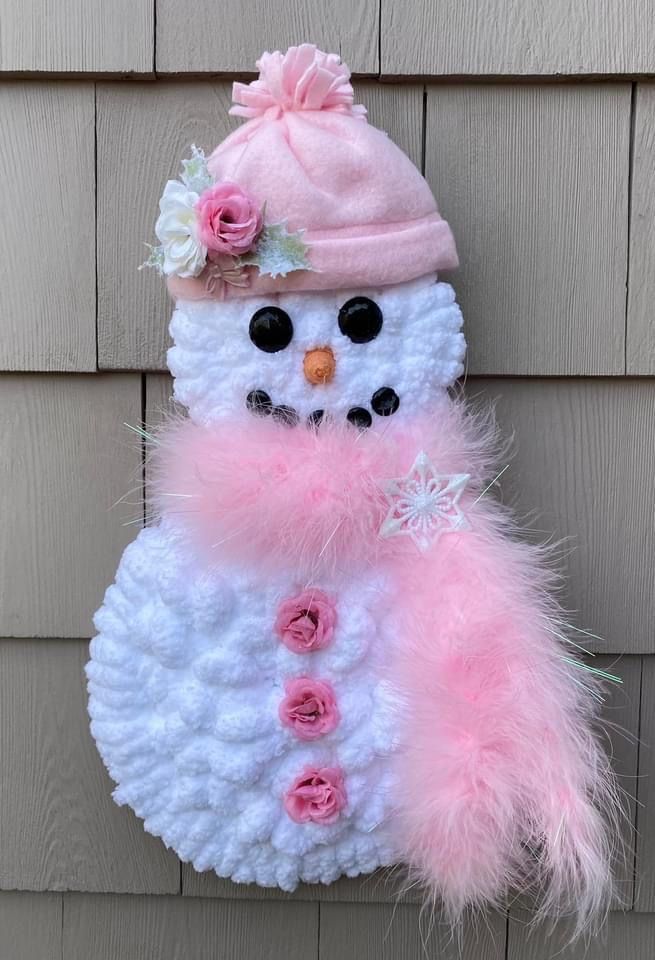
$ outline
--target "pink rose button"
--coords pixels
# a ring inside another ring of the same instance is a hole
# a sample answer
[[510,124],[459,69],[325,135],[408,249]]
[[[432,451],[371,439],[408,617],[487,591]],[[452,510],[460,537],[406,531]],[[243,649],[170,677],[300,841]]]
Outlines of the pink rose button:
[[339,722],[340,717],[333,689],[329,682],[306,677],[289,679],[285,685],[286,694],[279,707],[279,716],[283,725],[289,727],[299,739],[308,741],[320,738],[335,729]]
[[331,600],[319,590],[307,589],[294,598],[284,599],[279,607],[274,627],[276,633],[283,643],[292,651],[299,654],[307,653],[324,648],[332,641],[336,620],[336,610]]
[[347,800],[342,771],[337,767],[312,768],[308,766],[294,782],[285,795],[284,800],[284,807],[291,819],[298,823],[313,822],[328,825],[336,821]]

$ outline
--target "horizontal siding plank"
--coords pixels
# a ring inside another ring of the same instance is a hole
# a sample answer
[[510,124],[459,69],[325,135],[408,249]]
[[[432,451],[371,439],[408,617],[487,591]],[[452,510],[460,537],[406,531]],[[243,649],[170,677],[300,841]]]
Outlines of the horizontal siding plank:
[[3,119],[3,134],[0,140],[0,206],[3,216],[2,237],[3,279],[0,289],[0,370],[91,371],[96,369],[95,322],[95,245],[94,92],[92,83],[58,84],[51,82],[0,82],[0,115]]
[[152,0],[65,0],[60,0],[54,5],[46,0],[0,0],[0,72],[97,73],[153,72],[154,6]]
[[[143,241],[153,241],[159,198],[168,177],[177,177],[181,160],[189,154],[189,145],[195,142],[209,153],[236,125],[226,114],[231,101],[228,83],[194,83],[180,84],[163,82],[156,84],[98,84],[98,362],[101,369],[165,370],[169,319],[172,308],[163,280],[153,271],[136,269],[148,254]],[[369,108],[370,121],[383,128],[420,164],[422,149],[423,87],[416,85],[387,88],[374,82],[357,83],[357,95]],[[137,176],[134,171],[147,169],[147,177]]]
[[241,884],[219,877],[212,871],[198,873],[191,864],[182,864],[182,891],[184,896],[198,896],[234,900],[232,899],[353,903],[422,903],[421,890],[413,885],[408,888],[406,875],[402,869],[392,870],[379,870],[365,876],[351,879],[344,876],[330,885],[314,884],[300,884],[293,893],[287,893],[277,888],[261,887],[254,884]]
[[533,86],[500,84],[427,87],[426,176],[458,242],[461,269],[450,275],[462,306],[469,345],[468,371],[476,375],[615,375],[624,373],[625,305],[628,235],[628,181],[631,89],[629,84],[602,84]]
[[643,661],[640,728],[639,773],[637,789],[637,830],[635,910],[646,913],[655,913],[655,818],[653,814],[655,803],[655,657],[645,657]]
[[477,0],[383,0],[381,26],[381,70],[383,75],[470,76],[545,76],[650,73],[655,71],[655,23],[651,0],[582,0],[574,4],[567,0],[489,0],[482,8]]
[[[123,425],[124,421],[134,424],[141,420],[141,390],[139,375],[79,375],[68,377],[11,374],[0,377],[0,517],[4,534],[0,540],[0,636],[31,637],[89,637],[92,630],[91,617],[113,577],[121,552],[134,535],[136,527],[123,525],[141,512],[141,454],[138,442]],[[126,494],[126,502],[112,508]]]
[[599,636],[582,639],[591,650],[608,653],[655,653],[652,625],[655,614],[655,593],[652,587],[652,558],[655,553],[655,529],[649,509],[655,498],[655,474],[653,463],[655,420],[655,385],[652,381],[592,379],[550,380],[531,379],[477,380],[468,383],[468,395],[486,402],[495,400],[498,418],[504,437],[514,434],[513,453],[506,458],[509,467],[502,477],[503,500],[512,505],[538,540],[560,541],[567,581],[562,597],[576,626],[587,629]]
[[97,94],[98,160],[98,364],[101,369],[164,369],[168,337],[168,324],[171,308],[164,281],[154,270],[137,270],[148,254],[144,242],[155,242],[154,226],[158,212],[158,205],[166,180],[178,176],[182,160],[190,155],[190,144],[195,143],[209,152],[235,125],[227,116],[230,101],[228,83],[207,83],[99,84]]
[[309,904],[268,904],[244,901],[240,903],[174,897],[122,897],[66,895],[64,899],[63,956],[68,960],[185,960],[192,957],[207,960],[307,960],[317,956],[318,926],[318,906]]
[[654,323],[655,279],[655,84],[639,83],[636,88],[631,202],[629,275],[626,362],[627,374],[655,375],[655,328]]
[[2,892],[0,896],[0,956],[5,960],[62,960],[62,897],[56,894],[38,894],[27,892]]
[[427,910],[422,913],[418,907],[405,905],[380,905],[330,904],[320,904],[320,934],[318,960],[420,960],[505,960],[506,921],[504,915],[494,914],[485,915],[476,925],[467,925],[455,934]]
[[579,938],[572,946],[568,943],[572,930],[570,923],[546,924],[535,927],[528,925],[528,916],[512,917],[509,924],[507,960],[587,960],[652,960],[655,937],[655,917],[635,914],[614,912],[609,915],[606,925],[596,936]]
[[235,0],[225,0],[220,4],[207,0],[196,0],[192,15],[176,0],[157,0],[157,69],[158,73],[199,72],[216,73],[254,71],[256,61],[264,50],[286,50],[289,46],[308,41],[316,43],[322,50],[339,52],[353,71],[372,74],[378,72],[379,0],[333,0],[329,5],[316,0],[251,0],[247,7]]
[[86,641],[59,641],[1,640],[0,647],[0,753],[3,759],[0,783],[0,887],[4,889],[115,891],[122,892],[171,893],[179,890],[179,862],[158,840],[145,834],[141,822],[126,808],[118,808],[111,799],[112,786],[89,732],[83,669],[89,654]]

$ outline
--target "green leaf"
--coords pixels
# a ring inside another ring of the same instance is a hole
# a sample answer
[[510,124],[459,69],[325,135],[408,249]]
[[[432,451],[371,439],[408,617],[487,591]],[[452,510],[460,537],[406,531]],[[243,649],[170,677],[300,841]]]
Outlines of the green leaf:
[[213,185],[214,181],[207,168],[207,164],[205,155],[202,149],[193,144],[191,147],[192,154],[190,159],[182,160],[182,170],[181,179],[185,186],[191,191],[195,192],[199,195]]
[[269,275],[274,278],[280,276],[285,276],[289,273],[298,270],[312,270],[308,257],[308,247],[303,238],[304,231],[289,233],[285,221],[279,223],[266,225],[261,233],[255,249],[239,258],[240,265],[247,266],[256,266],[262,275]]
[[161,275],[163,275],[164,255],[163,245],[153,246],[147,243],[144,245],[149,248],[150,253],[146,261],[138,267],[139,270],[146,268],[146,267],[155,269]]

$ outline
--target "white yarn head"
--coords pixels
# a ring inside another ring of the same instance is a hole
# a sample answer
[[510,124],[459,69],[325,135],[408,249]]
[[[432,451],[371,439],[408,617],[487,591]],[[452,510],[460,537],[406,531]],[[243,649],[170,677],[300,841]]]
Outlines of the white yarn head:
[[[179,301],[170,325],[174,343],[168,354],[168,364],[175,378],[175,396],[196,421],[206,423],[227,417],[243,416],[247,420],[252,414],[246,399],[254,393],[267,396],[274,411],[282,407],[303,421],[317,411],[343,422],[354,407],[367,411],[374,426],[398,423],[431,412],[446,389],[462,374],[465,349],[461,314],[451,287],[432,275],[402,284],[377,289],[268,295],[223,301]],[[251,319],[257,311],[270,306],[283,311],[291,321],[292,335],[286,347],[270,353],[259,348],[250,336]],[[367,342],[354,342],[340,329],[339,312],[349,300],[365,297],[378,306],[382,320],[378,334]],[[304,360],[309,351],[321,348],[331,351],[335,363],[331,382],[310,383],[304,372]],[[392,416],[376,414],[373,397],[382,390],[392,390],[399,402]]]

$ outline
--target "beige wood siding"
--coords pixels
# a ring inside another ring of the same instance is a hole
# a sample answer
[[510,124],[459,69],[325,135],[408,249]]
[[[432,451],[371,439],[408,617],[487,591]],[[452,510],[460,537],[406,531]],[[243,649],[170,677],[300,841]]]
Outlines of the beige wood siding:
[[641,83],[636,86],[636,96],[634,110],[634,148],[632,172],[630,250],[630,269],[628,293],[626,360],[626,372],[630,374],[655,375],[655,191],[653,187],[655,180],[655,83]]
[[177,960],[214,958],[222,960],[260,960],[265,956],[287,960],[303,960],[315,956],[318,937],[318,904],[289,904],[283,912],[276,905],[251,902],[246,900],[223,903],[175,897],[104,897],[103,896],[64,897],[65,921],[62,949],[67,960]]
[[81,375],[59,376],[11,374],[0,377],[0,406],[3,416],[0,500],[3,532],[0,549],[0,636],[91,637],[91,616],[111,579],[120,555],[133,536],[142,510],[140,448],[122,424],[138,422],[141,415],[141,388],[139,375]]
[[0,702],[3,713],[2,752],[3,775],[0,784],[3,816],[0,820],[0,885],[3,889],[100,891],[138,893],[176,893],[179,889],[179,864],[161,843],[145,833],[136,818],[124,808],[117,807],[111,800],[112,784],[87,733],[88,720],[82,671],[89,654],[86,640],[15,640],[0,640]]
[[62,942],[63,903],[61,895],[50,893],[3,892],[0,896],[0,955],[15,960],[61,960]]
[[651,0],[548,0],[439,0],[383,0],[381,30],[381,70],[384,75],[473,76],[549,76],[572,75],[586,76],[651,73],[655,70],[655,22]]
[[157,8],[157,70],[161,73],[196,72],[253,72],[255,62],[263,51],[281,49],[306,41],[314,42],[322,49],[339,51],[354,72],[374,74],[378,71],[378,46],[379,0],[331,0],[330,4],[317,0],[223,0],[220,4],[212,0],[195,0],[192,8],[174,0],[159,0]]
[[630,84],[569,84],[548,85],[431,85],[427,88],[426,173],[443,212],[455,230],[462,267],[452,275],[466,320],[469,344],[468,369],[471,374],[535,375],[611,375],[624,373],[625,295],[627,264]]
[[471,402],[495,402],[499,423],[515,444],[496,494],[525,518],[526,536],[553,542],[566,580],[562,597],[601,667],[623,676],[604,706],[615,765],[627,794],[623,860],[616,860],[619,892],[631,911],[611,912],[606,939],[562,955],[593,960],[652,960],[655,937],[655,590],[655,469],[655,9],[652,0],[380,0],[222,0],[56,0],[0,0],[0,249],[3,267],[0,293],[0,960],[296,960],[420,960],[547,960],[564,945],[567,926],[529,934],[520,908],[463,928],[460,951],[431,920],[402,870],[322,887],[302,885],[294,895],[233,884],[180,863],[129,811],[112,803],[112,785],[89,735],[83,672],[93,617],[124,548],[147,519],[148,471],[140,441],[124,424],[156,423],[170,407],[171,378],[164,372],[170,305],[159,277],[137,269],[146,254],[162,189],[193,141],[210,151],[236,124],[226,116],[232,80],[252,75],[260,52],[308,39],[340,52],[356,73],[355,88],[372,122],[386,130],[423,170],[456,234],[462,266],[448,276],[462,302],[470,346],[465,391]]
[[23,82],[0,84],[0,114],[3,134],[0,138],[0,207],[2,211],[3,267],[0,289],[0,370],[51,371],[94,371],[96,366],[96,307],[95,256],[94,85],[89,82],[74,84]]
[[71,75],[83,73],[150,73],[153,69],[155,4],[150,0],[61,0],[54,3],[42,0],[0,0],[0,71],[19,73],[46,73],[53,72]]

